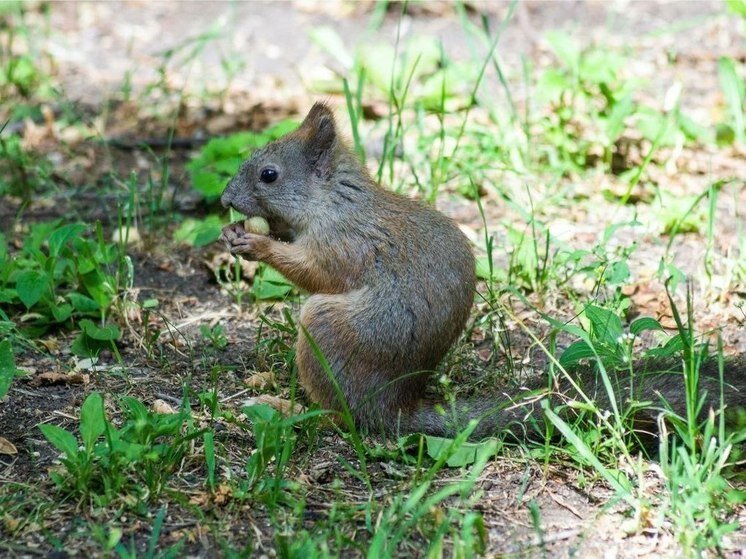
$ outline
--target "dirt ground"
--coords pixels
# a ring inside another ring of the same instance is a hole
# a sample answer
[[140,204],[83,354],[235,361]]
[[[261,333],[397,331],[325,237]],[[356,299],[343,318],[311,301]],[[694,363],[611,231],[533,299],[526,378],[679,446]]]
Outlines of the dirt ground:
[[[132,146],[140,139],[161,137],[167,126],[177,120],[177,136],[193,141],[170,155],[169,190],[180,213],[203,216],[209,210],[192,192],[184,166],[193,150],[207,137],[245,129],[259,129],[286,116],[296,116],[322,97],[343,108],[341,98],[310,92],[313,82],[333,78],[342,68],[309,39],[309,29],[331,24],[351,49],[356,42],[395,41],[396,35],[437,34],[451,58],[468,58],[470,46],[451,8],[437,3],[414,4],[399,28],[399,11],[390,9],[380,29],[369,32],[370,3],[302,2],[71,2],[52,5],[47,48],[57,64],[56,78],[82,118],[103,138],[118,140],[110,147],[95,139],[80,141],[72,151],[50,152],[69,182],[57,192],[24,208],[24,219],[32,221],[57,217],[102,222],[108,233],[116,226],[116,195],[103,187],[114,173],[126,178],[132,170],[141,177],[158,172],[152,156]],[[56,333],[48,359],[32,353],[19,357],[19,365],[30,373],[0,405],[0,433],[19,449],[15,456],[0,455],[0,482],[48,483],[46,472],[58,456],[35,427],[45,420],[73,427],[80,404],[91,391],[131,395],[150,403],[159,398],[178,406],[184,382],[206,389],[212,386],[212,366],[220,366],[220,402],[237,406],[250,394],[243,380],[251,372],[273,366],[256,347],[259,312],[279,319],[283,305],[239,305],[218,285],[213,272],[215,259],[228,257],[220,246],[191,249],[150,238],[132,251],[135,283],[131,296],[140,301],[156,296],[160,303],[155,323],[176,333],[163,350],[167,359],[152,359],[143,349],[141,335],[126,331],[120,349],[127,374],[116,373],[120,365],[108,351],[95,366],[80,366],[76,383],[34,381],[42,373],[67,373],[76,366],[63,333]],[[722,55],[746,60],[746,48],[738,39],[738,20],[723,20],[720,2],[521,2],[499,45],[507,68],[519,68],[523,56],[540,64],[549,56],[542,37],[548,29],[565,28],[584,43],[594,41],[634,52],[651,97],[660,97],[675,79],[682,82],[692,115],[702,115],[718,101],[717,74],[713,60]],[[674,557],[680,552],[666,527],[632,534],[630,512],[601,481],[582,478],[577,471],[559,464],[543,465],[516,452],[493,459],[478,480],[482,494],[475,506],[483,515],[489,537],[487,555],[498,557]],[[746,155],[735,148],[728,153],[691,152],[686,164],[665,179],[683,192],[698,192],[716,177],[740,176],[719,199],[717,244],[726,248],[744,227]],[[311,530],[316,515],[325,515],[329,489],[318,481],[341,479],[353,497],[364,490],[335,459],[341,455],[354,464],[356,455],[348,443],[331,433],[322,434],[311,465],[297,464],[297,479],[314,478],[308,489],[307,526]],[[746,300],[746,285],[738,289],[696,288],[698,328],[703,331],[719,328],[729,354],[746,355],[745,314],[734,302]],[[639,279],[632,299],[639,313],[661,316],[667,304],[662,285],[653,279],[665,247],[659,232],[643,226],[620,237],[640,244],[629,263]],[[637,217],[645,223],[645,212],[618,206],[611,210],[573,212],[568,208],[546,209],[555,236],[590,248],[607,223]],[[194,91],[182,113],[170,120],[122,101],[124,83],[134,97],[163,77],[171,91]],[[0,547],[9,556],[69,556],[50,547],[48,533],[75,531],[75,503],[61,503],[55,524]],[[230,529],[257,535],[257,556],[273,556],[274,535],[260,512],[247,508],[236,513]],[[673,247],[678,267],[697,276],[706,248],[701,238],[682,236]],[[440,208],[476,234],[480,218],[474,203],[452,194],[437,201]],[[219,33],[192,59],[184,61],[183,49],[164,65],[164,53],[213,28]],[[199,531],[186,507],[169,511],[165,539]],[[510,323],[517,359],[537,368],[541,365],[537,350],[516,323]],[[497,239],[504,238],[503,223],[512,220],[510,207],[487,195],[485,208]],[[746,557],[746,508],[734,519],[742,526],[722,543],[727,557]],[[8,235],[23,229],[16,219],[22,202],[9,198],[0,207],[0,229]],[[226,425],[221,435],[239,469],[248,435]],[[199,324],[223,324],[230,345],[221,350],[209,346],[199,333]],[[500,356],[476,357],[483,348],[477,339],[463,342],[476,374],[492,368]],[[383,492],[397,489],[389,469],[405,467],[383,461],[370,467]],[[602,178],[574,185],[578,196],[604,203],[598,191]],[[475,3],[497,22],[508,10],[506,3]],[[229,53],[241,67],[230,81],[219,63]],[[209,556],[212,543],[195,538],[189,551],[195,556]],[[662,480],[653,464],[647,482],[653,499]],[[287,398],[289,377],[278,375],[276,393]],[[538,506],[543,537],[539,539],[529,508]],[[677,63],[661,69],[660,59],[675,47]],[[138,543],[147,542],[146,530],[132,525]],[[96,552],[85,541],[70,556]],[[137,315],[128,327],[136,331],[143,326]],[[541,333],[548,327],[537,324],[531,326]],[[204,92],[222,93],[220,100]],[[298,303],[289,306],[297,317]],[[523,318],[538,319],[527,311]]]

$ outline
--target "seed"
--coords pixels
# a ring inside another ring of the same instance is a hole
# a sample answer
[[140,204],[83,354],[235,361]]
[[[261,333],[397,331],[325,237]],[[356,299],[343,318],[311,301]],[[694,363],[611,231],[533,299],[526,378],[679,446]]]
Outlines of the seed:
[[247,232],[256,234],[261,235],[268,235],[270,230],[267,220],[262,217],[257,216],[244,220],[244,228]]

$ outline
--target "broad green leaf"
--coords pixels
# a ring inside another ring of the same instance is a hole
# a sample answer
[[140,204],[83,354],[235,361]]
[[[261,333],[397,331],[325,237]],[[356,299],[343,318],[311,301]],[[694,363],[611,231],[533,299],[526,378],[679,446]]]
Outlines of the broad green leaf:
[[[680,112],[677,117],[679,127],[688,139],[708,144],[715,142],[717,137],[715,132],[709,127],[703,126],[688,116]],[[729,143],[732,144],[734,136]]]
[[576,363],[583,359],[595,358],[596,354],[586,341],[577,341],[567,347],[560,357],[559,362],[561,366],[566,367]]
[[665,358],[680,355],[684,347],[684,343],[681,335],[677,334],[667,341],[662,347],[652,348],[646,351],[645,355],[650,357]]
[[16,281],[16,291],[22,303],[29,309],[40,300],[48,288],[48,279],[46,274],[33,270],[27,270],[18,274]]
[[625,130],[625,120],[635,111],[635,106],[631,95],[627,95],[618,101],[612,108],[606,121],[605,130],[608,144],[613,145],[620,137]]
[[[454,448],[454,439],[431,436],[425,436],[427,451],[429,457],[436,461],[447,455],[446,464],[450,467],[462,467],[474,463],[478,458],[480,451],[485,452],[490,452],[490,457],[496,453],[498,448],[497,441],[493,440],[477,443],[464,442]],[[485,450],[486,445],[489,445],[489,451]]]
[[222,192],[226,185],[228,177],[219,173],[200,169],[191,173],[192,186],[197,190],[203,194],[206,198],[211,199],[217,198]]
[[630,325],[629,329],[632,334],[638,335],[644,331],[664,330],[660,323],[656,320],[650,317],[642,317],[633,321]]
[[648,141],[655,142],[659,146],[668,146],[675,145],[677,141],[677,134],[681,133],[677,126],[672,126],[667,115],[657,110],[650,107],[641,106],[634,114],[635,126],[643,135]]
[[67,320],[71,315],[73,309],[71,305],[67,304],[63,304],[51,307],[52,314],[56,322],[63,322]]
[[218,215],[211,215],[201,220],[193,219],[186,219],[177,229],[174,233],[174,240],[181,241],[196,247],[205,246],[217,240],[220,236],[224,222]]
[[606,309],[593,305],[588,305],[585,310],[585,315],[590,322],[596,339],[608,344],[613,345],[618,344],[624,333],[623,327],[620,318],[614,313]]
[[563,93],[572,87],[572,84],[564,72],[551,68],[543,72],[537,83],[537,96],[541,102],[550,102],[554,103],[558,102]]
[[120,329],[115,325],[111,325],[100,327],[88,319],[85,319],[80,322],[81,329],[85,332],[85,334],[95,340],[104,341],[111,341],[119,339],[120,335]]
[[578,71],[580,56],[580,50],[576,42],[564,31],[552,31],[546,34],[546,39],[557,58],[569,69],[574,72]]
[[382,92],[387,93],[391,87],[392,74],[394,70],[395,50],[393,46],[386,44],[374,44],[362,44],[357,55],[357,60],[358,66],[365,69],[366,79],[375,86]]
[[612,263],[606,270],[604,274],[604,279],[609,283],[613,285],[618,285],[624,283],[630,276],[630,272],[629,267],[626,261],[621,260]]
[[53,257],[59,255],[61,249],[70,239],[78,237],[87,229],[87,226],[79,223],[74,223],[72,224],[65,225],[55,230],[49,237],[49,254]]
[[286,119],[281,121],[269,128],[264,132],[267,135],[272,139],[277,139],[295,130],[299,126],[298,122],[292,119]]
[[78,443],[74,435],[61,427],[49,424],[40,424],[39,428],[46,439],[59,451],[65,453],[68,458],[75,459],[79,453],[78,448]]
[[0,303],[5,303],[10,304],[18,301],[18,297],[16,289],[6,288],[0,288]]
[[252,288],[252,292],[256,298],[261,300],[272,299],[281,299],[288,295],[293,289],[293,285],[278,272],[269,266],[263,266],[254,278],[254,282]]
[[99,436],[103,434],[106,422],[104,414],[103,400],[101,395],[96,392],[92,392],[86,399],[81,407],[80,416],[80,433],[86,450],[90,452]]
[[241,410],[252,423],[270,423],[279,420],[280,416],[277,410],[265,404],[255,404],[257,405],[244,406]]
[[[581,81],[599,84],[607,84],[616,86],[617,74],[620,67],[624,62],[624,58],[615,53],[605,50],[599,49],[588,52],[581,57],[579,71]],[[616,91],[616,87],[612,88]]]
[[74,309],[79,312],[88,314],[96,311],[100,309],[100,305],[94,300],[82,294],[76,292],[72,292],[66,295]]

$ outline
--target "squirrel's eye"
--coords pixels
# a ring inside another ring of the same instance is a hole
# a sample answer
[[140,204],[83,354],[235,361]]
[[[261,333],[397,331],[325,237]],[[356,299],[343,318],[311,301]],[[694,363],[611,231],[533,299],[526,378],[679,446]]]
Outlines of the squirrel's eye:
[[260,180],[265,183],[271,183],[275,181],[278,177],[278,172],[274,169],[270,168],[266,168],[261,171],[260,176]]

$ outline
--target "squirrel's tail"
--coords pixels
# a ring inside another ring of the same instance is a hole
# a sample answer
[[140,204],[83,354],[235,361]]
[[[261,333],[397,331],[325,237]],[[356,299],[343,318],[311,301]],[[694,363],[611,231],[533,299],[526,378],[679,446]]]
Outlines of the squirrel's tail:
[[471,440],[506,434],[519,441],[530,440],[531,431],[538,434],[538,424],[536,420],[543,418],[540,402],[547,394],[534,391],[523,397],[504,395],[493,398],[481,398],[450,404],[429,400],[420,400],[416,407],[406,412],[402,411],[393,421],[388,430],[402,434],[409,433],[423,433],[431,435],[451,438],[466,429],[470,421],[474,419],[478,422],[470,436]]
[[[482,398],[452,405],[423,400],[407,412],[402,411],[386,425],[387,431],[399,433],[421,432],[437,436],[452,437],[465,429],[472,418],[479,422],[471,435],[472,440],[494,435],[507,435],[515,441],[540,440],[546,431],[542,400],[548,399],[551,407],[565,420],[572,420],[577,414],[578,406],[567,405],[573,402],[586,402],[574,387],[578,386],[599,410],[612,410],[612,398],[642,445],[650,449],[655,449],[658,436],[658,417],[664,410],[685,418],[687,413],[685,382],[680,363],[650,361],[638,363],[632,376],[629,372],[610,372],[611,391],[593,367],[578,368],[572,372],[574,384],[562,375],[557,378],[552,389],[536,385],[510,394],[498,395],[493,398]],[[712,410],[716,411],[724,407],[726,424],[742,423],[746,408],[746,361],[728,361],[721,381],[717,361],[708,361],[699,368],[699,394],[702,404],[699,409],[699,418],[703,419]]]

